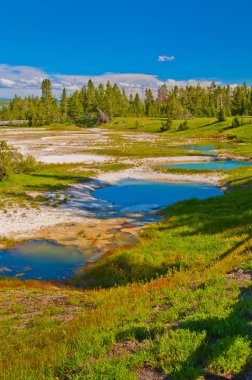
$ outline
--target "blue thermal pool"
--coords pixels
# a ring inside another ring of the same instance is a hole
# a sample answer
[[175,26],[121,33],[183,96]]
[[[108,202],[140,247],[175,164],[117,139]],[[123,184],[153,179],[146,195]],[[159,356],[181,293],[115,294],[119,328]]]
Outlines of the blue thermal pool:
[[194,198],[201,199],[217,196],[223,193],[220,189],[210,185],[193,183],[194,184],[184,183],[175,183],[155,182],[130,179],[122,180],[111,186],[101,188],[93,192],[93,195],[97,198],[105,200],[114,206],[114,209],[118,211],[121,215],[130,213],[143,212],[164,207],[186,199]]
[[243,161],[227,160],[226,161],[216,160],[217,161],[197,162],[180,163],[174,164],[168,164],[160,165],[160,167],[167,168],[177,168],[186,169],[211,170],[226,170],[238,168],[238,167],[251,166],[250,162]]
[[83,266],[87,260],[96,258],[97,252],[90,255],[80,251],[73,247],[66,247],[51,241],[43,240],[29,240],[15,245],[14,247],[8,250],[4,249],[0,249],[0,274],[3,276],[15,276],[24,279],[55,279],[62,280],[73,276],[77,272],[79,268]]

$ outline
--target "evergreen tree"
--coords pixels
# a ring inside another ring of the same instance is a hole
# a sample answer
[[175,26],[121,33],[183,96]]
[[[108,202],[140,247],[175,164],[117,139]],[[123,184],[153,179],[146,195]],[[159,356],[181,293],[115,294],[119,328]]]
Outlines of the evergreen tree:
[[45,105],[48,103],[52,102],[53,97],[52,93],[51,82],[49,79],[43,79],[42,83],[41,84],[41,89],[42,93],[41,98],[42,103]]
[[232,121],[232,127],[235,128],[240,126],[241,124],[240,120],[238,116],[235,116]]
[[126,116],[127,112],[129,109],[129,99],[128,99],[125,91],[123,88],[122,93],[122,112],[121,116]]
[[162,123],[162,125],[160,129],[161,132],[165,132],[170,130],[172,127],[173,122],[171,116],[171,114],[168,114],[166,121],[167,122]]
[[52,93],[51,81],[49,79],[45,79],[42,81],[41,88],[42,93],[41,100],[42,104],[44,108],[45,115],[44,116],[45,124],[49,124],[53,122],[58,116],[58,104],[56,100],[53,96]]
[[108,81],[106,85],[105,96],[105,114],[112,118],[113,115],[113,106],[114,108],[113,101],[113,89],[109,81]]
[[225,113],[223,108],[220,108],[217,115],[218,119],[218,122],[222,122],[226,121]]
[[75,122],[77,122],[81,117],[83,113],[83,108],[81,102],[80,96],[78,91],[76,91],[70,96],[69,101],[69,105],[68,110],[70,118]]
[[134,110],[135,116],[140,116],[142,115],[142,111],[143,109],[139,94],[137,92],[134,99]]
[[66,89],[64,88],[62,92],[62,93],[60,101],[60,106],[61,120],[64,121],[66,120],[68,112],[68,101]]
[[145,106],[145,115],[148,116],[154,116],[155,114],[155,102],[153,94],[151,90],[152,89],[146,89],[145,94],[144,104]]
[[95,108],[99,105],[97,104],[96,103],[96,89],[92,81],[93,80],[89,80],[87,85],[86,96],[85,102],[86,100],[85,108],[88,116],[91,116],[95,110]]

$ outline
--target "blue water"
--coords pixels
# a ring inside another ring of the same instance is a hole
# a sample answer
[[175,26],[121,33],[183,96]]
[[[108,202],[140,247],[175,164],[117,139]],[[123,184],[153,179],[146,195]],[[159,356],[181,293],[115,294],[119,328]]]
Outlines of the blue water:
[[173,168],[194,169],[203,170],[205,169],[210,170],[227,170],[236,168],[244,166],[251,166],[251,162],[239,161],[229,160],[225,161],[221,161],[217,160],[218,161],[198,162],[185,163],[169,164],[165,164],[160,166],[160,167]]
[[0,250],[0,275],[5,276],[15,276],[24,279],[56,279],[60,280],[71,277],[75,274],[78,269],[84,265],[87,259],[93,259],[92,255],[85,255],[85,253],[78,250],[73,247],[66,247],[51,241],[41,240],[31,240],[16,245],[12,248],[8,250],[6,249]]
[[223,194],[221,190],[213,186],[202,184],[172,183],[165,183],[128,179],[120,181],[114,185],[96,190],[93,194],[96,198],[99,198],[113,204],[115,210],[121,214],[121,215],[131,213],[144,212],[155,209],[156,210],[168,205],[170,205],[180,201],[192,198],[202,199],[217,196]]
[[190,150],[197,151],[205,153],[213,153],[211,152],[217,149],[216,145],[201,145],[195,144],[197,145],[186,145],[180,146],[181,149],[186,150]]
[[179,147],[184,150],[189,150],[198,151],[204,153],[213,154],[215,150],[222,149],[227,149],[232,145],[228,144],[225,144],[207,144],[199,145],[201,144],[183,145]]

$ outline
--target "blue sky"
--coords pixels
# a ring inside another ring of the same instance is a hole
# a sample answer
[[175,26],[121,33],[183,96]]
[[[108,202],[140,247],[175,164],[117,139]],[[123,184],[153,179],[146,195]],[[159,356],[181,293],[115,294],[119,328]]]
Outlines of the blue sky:
[[[251,46],[252,34],[251,20],[252,8],[251,0],[145,0],[106,0],[87,1],[83,0],[37,0],[18,0],[6,1],[2,0],[0,5],[1,15],[0,29],[1,33],[0,62],[5,69],[0,71],[0,95],[12,94],[16,85],[11,85],[11,81],[16,83],[15,75],[21,77],[24,73],[17,67],[31,68],[35,79],[46,74],[53,78],[57,75],[64,75],[70,82],[72,74],[78,88],[76,76],[101,76],[105,73],[142,74],[153,76],[163,81],[170,79],[177,81],[197,80],[202,81],[215,79],[224,83],[239,83],[245,80],[252,84],[252,50]],[[158,60],[159,56],[175,57],[169,60]]]

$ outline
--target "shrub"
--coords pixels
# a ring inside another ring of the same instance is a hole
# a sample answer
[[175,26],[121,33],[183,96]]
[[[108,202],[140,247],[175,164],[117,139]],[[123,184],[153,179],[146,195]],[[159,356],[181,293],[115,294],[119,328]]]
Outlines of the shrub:
[[214,353],[214,359],[210,367],[219,374],[224,373],[228,371],[234,374],[238,374],[243,368],[247,363],[251,354],[250,341],[244,337],[239,336],[235,338],[229,336],[221,340],[216,343]]
[[238,116],[235,116],[232,121],[232,127],[235,128],[240,126],[241,124],[240,120]]
[[222,122],[226,121],[225,113],[223,108],[220,108],[217,115],[218,119],[218,122]]
[[188,121],[186,120],[180,124],[177,130],[179,131],[183,131],[188,129],[189,128],[188,123]]
[[166,121],[167,122],[162,122],[162,125],[160,129],[161,132],[169,131],[171,129],[172,125],[172,120],[169,116]]
[[31,156],[24,157],[23,155],[14,148],[9,146],[5,141],[0,141],[0,181],[10,177],[15,174],[28,173],[35,167],[36,163],[35,159]]

